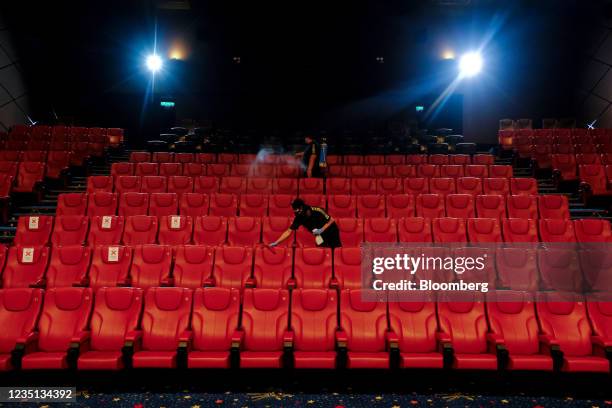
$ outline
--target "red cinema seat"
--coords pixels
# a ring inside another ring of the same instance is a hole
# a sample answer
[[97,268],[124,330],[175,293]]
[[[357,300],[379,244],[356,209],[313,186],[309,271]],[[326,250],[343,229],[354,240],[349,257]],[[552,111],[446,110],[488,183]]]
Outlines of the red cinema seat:
[[298,192],[298,180],[294,178],[279,178],[272,180],[273,186],[272,185],[274,195],[286,195],[297,196]]
[[270,248],[260,247],[256,247],[255,250],[254,260],[253,285],[259,288],[267,288],[278,289],[287,288],[292,276],[292,265],[293,257],[291,248],[283,247]]
[[262,217],[267,215],[268,209],[268,196],[261,194],[242,194],[240,197],[240,203],[239,208],[240,216],[258,217]]
[[228,234],[227,239],[228,245],[235,246],[246,246],[250,247],[260,242],[261,238],[261,218],[257,217],[242,216],[240,217],[230,217],[228,220]]
[[294,262],[294,283],[297,287],[309,289],[314,288],[326,288],[330,287],[332,276],[332,265],[331,250],[328,248],[296,248]]
[[445,216],[445,206],[444,197],[437,194],[421,194],[416,197],[416,215],[420,217],[431,218],[437,218]]
[[[251,168],[251,176],[258,178],[273,178],[275,175],[275,163],[273,164],[257,164]],[[267,156],[270,157],[272,156]]]
[[376,194],[376,179],[370,178],[352,178],[351,181],[351,195],[371,195]]
[[364,287],[361,269],[361,249],[358,247],[352,247],[347,246],[334,249],[334,283],[341,289],[365,289]]
[[5,174],[10,176],[14,179],[17,175],[18,166],[18,162],[10,161],[0,161],[0,173]]
[[195,161],[196,163],[200,163],[207,164],[216,163],[216,154],[214,153],[196,153],[195,156]]
[[387,213],[388,217],[393,218],[412,217],[415,213],[415,199],[413,195],[405,194],[394,194],[386,196],[386,203]]
[[178,199],[177,194],[173,193],[152,193],[150,196],[149,211],[149,215],[159,217],[178,214]]
[[174,159],[175,163],[193,163],[195,162],[195,158],[193,153],[175,153],[175,155]]
[[247,181],[247,193],[252,194],[272,194],[272,179],[268,178],[258,177],[260,178],[249,178]]
[[498,218],[471,218],[467,220],[467,229],[469,241],[473,243],[496,243],[503,242],[501,231],[500,223]]
[[507,197],[507,202],[508,218],[538,219],[538,214],[537,197],[533,195],[511,195]]
[[572,222],[568,219],[540,219],[538,222],[540,237],[542,242],[576,242],[574,230]]
[[301,196],[309,194],[313,194],[322,195],[324,188],[323,180],[318,178],[304,178],[299,180],[299,195]]
[[604,296],[591,295],[587,297],[587,308],[589,317],[592,324],[593,334],[592,340],[595,346],[601,348],[605,348],[610,347],[612,336],[612,311],[611,307],[612,303]]
[[347,165],[347,163],[345,163],[346,173],[346,177],[351,178],[365,178],[369,177],[369,166],[357,165]]
[[419,178],[408,178],[404,179],[404,192],[407,194],[416,195],[429,193],[429,186],[428,179],[417,177]]
[[[495,218],[497,219],[506,218],[506,201],[504,196],[500,195],[476,195],[476,211],[479,218]],[[447,214],[448,212],[448,206],[447,208]]]
[[170,245],[174,246],[179,245],[183,245],[191,243],[193,230],[193,218],[189,216],[166,215],[168,216],[159,217],[159,225],[158,242],[163,245]]
[[328,178],[326,181],[326,191],[327,195],[350,195],[351,184],[351,180],[347,178],[338,177],[336,178]]
[[240,368],[278,368],[282,367],[283,347],[284,340],[287,336],[287,331],[289,307],[289,295],[286,290],[268,289],[245,289],[244,294],[242,318]]
[[496,249],[495,263],[499,280],[499,288],[507,289],[517,291],[534,291],[538,289],[539,283],[539,279],[536,255],[536,249],[527,247],[500,247]]
[[218,164],[219,163],[230,164],[237,163],[238,159],[238,155],[237,154],[229,153],[219,153],[217,157]]
[[487,195],[500,195],[507,196],[509,193],[509,184],[508,179],[504,178],[483,178],[483,193]]
[[192,306],[192,299],[193,293],[191,289],[181,288],[158,288],[150,288],[145,294],[144,311],[141,325],[142,329],[141,336],[136,337],[135,352],[132,359],[134,368],[175,368],[177,364],[177,351],[179,343],[189,341],[188,331]]
[[73,215],[71,216],[60,216],[56,217],[53,232],[51,238],[51,244],[54,246],[81,245],[86,241],[87,234],[89,226],[89,217],[82,215]]
[[377,180],[377,194],[385,195],[402,194],[403,192],[403,184],[401,178],[382,178]]
[[91,217],[96,216],[115,215],[117,211],[117,206],[118,202],[116,193],[101,192],[97,192],[88,195],[87,215]]
[[416,167],[417,173],[417,177],[420,177],[428,179],[438,177],[440,177],[440,166],[432,164],[421,164]]
[[505,242],[518,243],[534,243],[539,241],[537,230],[537,221],[532,219],[518,218],[510,218],[506,219],[502,219],[502,228],[504,240]]
[[608,195],[609,193],[605,169],[603,165],[579,165],[579,178],[581,183],[580,186],[583,191],[593,195]]
[[364,159],[364,164],[369,165],[371,166],[384,164],[385,155],[366,155]]
[[297,289],[292,292],[291,326],[290,331],[294,363],[295,369],[333,369],[336,365],[335,336],[337,325],[337,311],[338,301],[336,292],[328,289]]
[[432,229],[434,242],[441,243],[450,243],[467,242],[465,219],[445,217],[446,218],[434,218],[432,221]]
[[71,152],[67,150],[65,151],[51,151],[48,153],[46,169],[46,177],[53,179],[60,179],[69,169],[71,158]]
[[456,189],[458,194],[470,194],[474,196],[482,194],[482,182],[481,178],[471,177],[461,177],[456,179]]
[[577,180],[577,174],[576,159],[574,154],[552,154],[552,162],[553,174],[558,180],[563,181]]
[[43,162],[43,163],[47,161],[47,151],[45,150],[27,150],[22,152],[22,154],[21,161],[26,162]]
[[92,193],[98,191],[104,191],[113,192],[113,176],[89,176],[87,179],[87,192]]
[[38,324],[38,338],[32,342],[22,359],[21,366],[22,370],[41,369],[61,369],[74,368],[76,363],[71,350],[78,351],[81,345],[85,342],[88,333],[86,330],[93,303],[93,293],[91,288],[52,288],[47,291],[44,297],[43,307]]
[[425,164],[427,163],[427,155],[423,154],[410,154],[406,156],[406,164],[416,165]]
[[143,193],[129,192],[121,195],[119,203],[118,214],[125,217],[137,215],[147,215],[148,211],[149,203],[149,193]]
[[177,194],[179,201],[184,194],[193,192],[193,178],[186,176],[172,176],[168,178],[168,192]]
[[175,287],[196,288],[203,287],[206,282],[211,276],[214,257],[214,248],[200,245],[181,245],[176,247],[175,259],[173,273]]
[[125,226],[122,241],[124,245],[154,244],[156,242],[158,227],[158,218],[154,216],[140,215],[126,217]]
[[195,244],[215,246],[224,244],[226,240],[227,228],[227,218],[219,216],[214,216],[200,216],[195,218],[193,240]]
[[538,206],[539,210],[540,218],[551,219],[569,219],[569,208],[567,196],[563,195],[542,195],[538,197]]
[[585,243],[601,242],[602,243],[612,242],[612,235],[610,223],[608,220],[602,219],[577,219],[573,221],[575,234],[578,242]]
[[127,339],[135,333],[139,325],[143,302],[143,290],[136,288],[101,288],[96,293],[94,306],[90,324],[91,332],[88,349],[79,355],[77,362],[78,370],[119,370],[124,368],[124,356],[122,350]]
[[129,161],[135,163],[145,162],[149,162],[151,159],[151,154],[148,152],[131,152],[130,154]]
[[448,162],[452,165],[460,165],[462,166],[471,164],[471,160],[470,155],[464,154],[452,154],[454,155],[450,155],[450,162]]
[[205,194],[197,193],[186,193],[181,196],[180,202],[179,213],[182,215],[194,217],[203,216],[208,214],[209,208],[209,196]]
[[225,194],[237,194],[246,193],[246,179],[242,177],[222,177],[219,192]]
[[53,222],[54,220],[52,216],[21,216],[18,220],[17,230],[13,241],[15,245],[35,246],[40,245],[48,245],[53,227]]
[[399,242],[425,242],[429,243],[432,242],[432,237],[431,222],[429,218],[415,217],[407,217],[403,218],[400,218],[397,223]]
[[391,167],[387,165],[381,165],[374,165],[370,167],[369,176],[369,177],[374,178],[388,178],[393,177],[393,172]]
[[357,205],[357,201],[356,196],[344,195],[332,195],[328,197],[328,209],[329,215],[335,218],[349,218],[357,216],[355,213]]
[[207,173],[206,164],[196,163],[183,163],[183,175],[186,176],[195,178],[204,177],[211,178],[216,180],[216,176],[206,176]]
[[537,179],[533,178],[511,178],[510,181],[511,191],[513,195],[538,195]]
[[507,291],[497,291],[490,296],[486,305],[491,332],[489,336],[495,341],[497,345],[507,351],[507,356],[504,365],[511,370],[530,370],[553,371],[553,360],[541,347],[538,337],[539,328],[536,317],[533,296],[525,292]]
[[167,182],[168,178],[163,176],[142,176],[141,192],[150,194],[157,193],[167,193]]
[[207,164],[206,167],[207,172],[207,176],[220,177],[222,177],[221,178],[230,176],[230,164],[217,163],[215,164]]
[[610,372],[610,363],[606,358],[595,353],[593,341],[593,332],[589,323],[585,304],[582,298],[568,299],[567,295],[551,293],[538,293],[536,307],[541,333],[540,338],[544,347],[553,352],[553,357],[562,371],[573,372]]
[[291,206],[292,201],[296,198],[294,195],[284,194],[274,194],[269,197],[269,206],[268,210],[269,216],[285,216],[283,217],[293,216],[293,210]]
[[436,303],[428,298],[422,301],[400,302],[389,302],[389,318],[392,341],[399,350],[400,362],[400,368],[420,368],[439,369],[443,368],[443,355],[439,350],[437,336]]
[[394,165],[392,169],[393,173],[393,177],[399,178],[401,179],[413,177],[416,177],[416,170],[415,166],[406,164],[407,165]]
[[428,156],[428,163],[436,165],[448,165],[450,161],[449,156],[450,155],[442,154],[432,154]]
[[344,246],[349,247],[358,247],[364,240],[363,224],[363,220],[359,218],[336,218],[335,221],[337,225],[340,232],[340,240]]
[[187,368],[231,368],[230,351],[233,341],[238,335],[236,331],[238,327],[240,308],[240,294],[236,289],[216,288],[201,288],[194,291],[191,329],[193,334],[189,351],[187,357]]
[[122,195],[128,192],[140,192],[141,188],[142,181],[142,177],[138,176],[120,176],[115,179],[115,190],[118,195]]
[[470,165],[466,165],[465,168],[465,176],[468,177],[474,177],[483,179],[484,178],[488,177],[488,167],[485,165],[477,164],[474,164]]
[[[264,217],[262,220],[262,243],[269,243],[274,241],[285,231],[291,226],[292,219],[288,217],[269,217]],[[278,245],[282,246],[291,246],[294,240],[294,236],[292,236]]]
[[456,178],[463,177],[464,175],[464,169],[463,165],[442,165],[441,168],[440,174],[442,178]]
[[[450,292],[442,295],[438,302],[438,314],[442,341],[452,347],[453,361],[453,368],[464,369],[496,370],[498,366],[497,358],[491,349],[492,340],[487,339],[488,327],[485,312],[485,303],[482,296],[464,293],[460,294]],[[454,299],[455,295],[459,299]]]
[[163,245],[136,245],[134,248],[131,269],[130,268],[131,286],[146,289],[153,287],[166,286],[171,286],[172,282],[170,275],[172,259],[172,251],[171,247]]
[[399,165],[401,165],[405,163],[405,156],[400,154],[390,154],[384,156],[385,161],[385,164],[389,164],[394,166]]
[[122,176],[130,176],[134,175],[135,168],[134,167],[134,163],[123,162],[111,163],[111,175],[115,178]]
[[21,351],[30,340],[35,338],[34,332],[43,301],[43,292],[41,289],[19,288],[17,289],[0,289],[0,326],[6,328],[11,328],[11,330],[2,330],[0,337],[0,371],[8,371],[15,368],[13,353],[19,356],[19,362],[21,358]]
[[159,165],[158,163],[146,162],[136,163],[135,174],[135,176],[157,176],[159,171]]
[[22,158],[22,151],[14,150],[3,150],[1,151],[0,152],[0,159],[1,161],[10,162],[20,162]]
[[437,194],[443,196],[450,194],[455,194],[456,190],[455,179],[451,178],[433,178],[429,180],[429,192],[432,194]]
[[584,289],[583,276],[578,257],[578,251],[571,247],[563,247],[551,246],[537,249],[537,262],[540,275],[540,289],[563,292],[581,293]]
[[337,334],[337,344],[341,352],[347,351],[347,368],[364,369],[384,369],[389,368],[389,354],[387,350],[387,321],[386,302],[374,301],[364,301],[362,290],[346,290],[341,291],[340,325],[341,329]]
[[159,175],[162,176],[168,177],[177,176],[181,176],[182,174],[183,167],[181,163],[160,163],[159,170]]
[[88,281],[87,276],[91,260],[91,248],[82,246],[71,245],[73,246],[62,246],[54,248],[51,255],[51,260],[46,275],[46,280],[47,288],[58,287],[87,286]]
[[513,170],[511,165],[490,165],[489,168],[489,177],[492,178],[512,178],[513,176]]
[[210,215],[223,216],[228,217],[237,215],[238,207],[238,197],[233,194],[228,194],[218,193],[210,195],[210,202],[209,213]]
[[121,216],[110,215],[108,216],[97,216],[91,217],[91,222],[89,231],[87,241],[90,246],[119,244],[123,235],[125,219]]
[[362,195],[357,197],[357,216],[361,218],[376,218],[385,217],[385,201],[384,196],[380,195]]
[[366,242],[382,242],[393,243],[397,242],[397,228],[395,219],[387,218],[369,218],[364,220],[364,237]]
[[299,166],[298,166],[294,164],[282,164],[284,165],[277,166],[276,169],[277,172],[276,177],[281,178],[298,178],[300,174],[301,170],[300,170]]
[[474,198],[472,195],[466,194],[450,194],[446,196],[446,213],[448,217],[465,218],[471,218],[475,217]]
[[45,173],[45,163],[41,162],[20,162],[17,176],[16,183],[13,187],[13,192],[25,193],[29,193],[34,191],[41,182],[42,184]]
[[548,169],[552,167],[552,162],[551,158],[552,152],[552,145],[533,145],[533,149],[531,151],[531,159],[534,161],[538,168],[543,169]]

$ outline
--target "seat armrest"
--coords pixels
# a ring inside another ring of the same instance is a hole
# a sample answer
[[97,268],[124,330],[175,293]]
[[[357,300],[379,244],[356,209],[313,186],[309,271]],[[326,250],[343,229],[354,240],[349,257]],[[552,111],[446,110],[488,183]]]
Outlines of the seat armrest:
[[287,282],[287,288],[290,289],[295,289],[297,286],[297,280],[296,282],[295,278],[289,278]]
[[552,347],[555,346],[559,346],[558,342],[555,338],[550,335],[546,334],[540,334],[538,337],[539,342],[546,346]]
[[399,347],[399,336],[395,333],[392,331],[387,331],[385,334],[387,345],[389,349],[398,349]]
[[591,340],[594,345],[604,348],[608,348],[612,347],[612,340],[601,337],[603,336],[599,336],[593,335],[595,336],[591,336]]
[[346,348],[348,343],[348,337],[345,331],[341,330],[337,331],[335,336],[336,338],[336,343],[338,348]]
[[43,290],[46,286],[46,280],[44,277],[29,285],[30,288],[43,288]]
[[487,333],[486,336],[487,341],[492,344],[497,345],[501,345],[505,344],[505,340],[504,339],[500,334],[496,333]]
[[163,279],[162,279],[160,283],[162,287],[170,287],[174,286],[174,279],[171,277],[167,277]]
[[25,348],[26,346],[30,345],[38,340],[39,334],[38,332],[31,332],[24,336],[17,339],[16,344],[17,346],[21,346],[21,348]]
[[216,283],[215,278],[211,276],[205,279],[203,285],[205,287],[214,287]]
[[245,287],[248,288],[255,288],[256,286],[256,279],[253,277],[248,277],[245,283]]
[[70,347],[73,348],[78,348],[84,343],[90,339],[90,331],[82,331],[73,336],[72,338]]
[[193,331],[189,330],[186,330],[180,334],[179,337],[178,341],[179,343],[178,347],[181,348],[188,348],[193,338]]
[[240,329],[236,329],[232,335],[231,340],[231,348],[234,349],[240,349],[244,338],[245,332]]
[[333,277],[330,282],[330,288],[333,289],[338,289],[340,285],[339,280],[335,277]]
[[142,331],[140,330],[135,330],[127,333],[125,337],[125,342],[124,342],[126,347],[132,347],[138,342],[139,342],[142,337]]
[[439,331],[437,332],[436,333],[436,338],[439,342],[443,343],[444,342],[450,343],[452,340],[449,334],[444,332]]
[[294,332],[290,330],[286,330],[283,336],[283,344],[285,348],[291,348],[293,347],[294,339]]
[[89,278],[87,277],[85,277],[79,281],[76,281],[72,283],[72,286],[75,287],[85,287],[89,286]]

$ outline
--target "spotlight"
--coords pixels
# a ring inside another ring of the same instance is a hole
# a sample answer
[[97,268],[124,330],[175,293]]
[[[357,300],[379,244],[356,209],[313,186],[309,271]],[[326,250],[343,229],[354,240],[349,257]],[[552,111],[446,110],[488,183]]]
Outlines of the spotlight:
[[148,69],[154,73],[161,69],[162,65],[162,60],[158,55],[154,54],[149,56],[148,56],[146,60],[146,65]]
[[472,77],[480,72],[483,64],[482,58],[480,54],[476,52],[470,52],[463,55],[460,60],[459,64],[460,76],[463,77]]

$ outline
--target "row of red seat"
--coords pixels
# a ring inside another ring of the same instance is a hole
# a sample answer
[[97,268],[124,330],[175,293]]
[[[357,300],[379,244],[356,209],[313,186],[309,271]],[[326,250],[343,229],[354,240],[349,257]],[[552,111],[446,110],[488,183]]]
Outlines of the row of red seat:
[[[470,194],[435,194],[391,194],[386,196],[373,194],[355,196],[347,195],[337,195],[301,194],[300,197],[309,205],[326,209],[332,217],[355,217],[366,218],[387,216],[393,218],[419,216],[434,218],[447,216],[465,218],[475,217],[494,218],[569,218],[569,209],[567,197],[563,195],[534,195]],[[195,193],[185,193],[180,197],[175,193],[145,193],[127,192],[118,197],[117,193],[98,192],[90,194],[79,193],[60,194],[56,211],[56,215],[80,215],[99,216],[116,214],[124,216],[137,215],[152,215],[156,216],[177,215],[201,216],[206,215],[229,216],[293,216],[291,204],[296,196],[285,194],[268,195],[258,194],[243,194],[239,195],[218,193],[210,195]]]
[[153,288],[146,291],[132,288],[102,288],[95,293],[89,288],[55,288],[44,293],[41,289],[0,290],[0,323],[21,330],[4,330],[0,336],[0,360],[4,371],[17,367],[27,370],[42,369],[118,370],[128,366],[139,368],[231,368],[278,368],[289,365],[299,369],[332,369],[337,367],[383,369],[395,367],[440,369],[445,368],[491,370],[497,369],[584,372],[610,372],[610,362],[603,351],[611,345],[612,308],[609,303],[579,299],[569,301],[549,293],[539,293],[535,302],[531,295],[519,292],[497,292],[486,303],[483,296],[474,296],[473,301],[455,302],[450,294],[435,301],[428,299],[412,302],[366,302],[360,290],[343,290],[339,299],[335,291],[311,289],[299,290],[247,289],[242,296],[236,290],[213,288],[191,290],[180,288]]
[[58,168],[62,169],[66,168],[70,165],[75,166],[81,166],[85,161],[91,157],[102,157],[104,153],[104,147],[100,145],[96,147],[88,143],[78,143],[76,144],[68,144],[56,150],[31,150],[27,151],[7,150],[0,150],[0,162],[8,164],[3,164],[4,167],[12,165],[7,163],[24,162],[39,162],[46,163],[48,168]]
[[498,130],[498,141],[503,150],[510,150],[519,145],[529,145],[534,144],[538,145],[553,144],[567,145],[574,144],[593,144],[608,145],[612,144],[612,129],[589,129],[580,128],[576,129],[531,129],[509,130]]
[[585,200],[592,196],[608,196],[612,195],[612,165],[603,166],[603,165],[594,164],[592,165],[579,165],[579,171],[580,189]]
[[582,166],[587,165],[599,166],[604,165],[606,166],[606,176],[608,171],[612,175],[612,168],[609,163],[612,163],[612,154],[602,155],[600,156],[596,154],[581,154],[577,155],[569,154],[553,154],[551,160],[551,166],[553,170],[553,176],[559,181],[573,181],[578,180],[579,171]]
[[[296,163],[294,156],[279,154],[263,154],[207,153],[183,153],[161,152],[131,152],[129,161],[133,163],[146,162],[167,163],[171,162],[182,163],[196,163],[211,164],[215,163],[226,164],[291,164]],[[475,164],[490,165],[494,164],[494,156],[487,154],[476,154],[472,156],[463,154],[448,155],[440,154],[427,155],[423,154],[392,154],[388,155],[327,155],[326,160],[328,165],[344,164],[349,165],[374,165],[387,164],[391,165],[408,164],[422,164],[426,163],[437,164],[456,164],[460,165],[469,164]]]
[[124,130],[119,128],[81,127],[58,125],[53,126],[41,125],[28,126],[26,125],[14,125],[8,134],[0,134],[0,141],[15,142],[36,142],[45,141],[54,142],[58,141],[65,142],[79,142],[102,143],[106,145],[118,146],[123,140],[124,136]]
[[[266,164],[257,165],[239,164],[166,163],[157,163],[145,162],[135,163],[120,162],[111,164],[111,176],[177,176],[181,175],[193,177],[202,176],[226,177],[230,176],[248,178],[246,177],[269,178],[299,178],[303,173],[299,165],[284,165],[278,166]],[[443,177],[477,177],[481,178],[492,177],[508,178],[513,177],[513,170],[511,165],[482,165],[470,164],[466,165],[410,164],[382,165],[330,165],[327,172],[327,177],[369,178]]]

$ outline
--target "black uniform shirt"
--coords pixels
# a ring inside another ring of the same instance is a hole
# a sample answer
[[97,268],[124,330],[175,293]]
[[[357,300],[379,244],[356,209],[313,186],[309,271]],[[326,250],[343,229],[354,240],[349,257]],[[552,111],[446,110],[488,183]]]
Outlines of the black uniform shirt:
[[304,152],[303,157],[303,161],[305,168],[308,168],[311,156],[315,156],[315,161],[313,167],[313,173],[318,173],[319,167],[319,160],[320,148],[317,143],[313,141],[312,143],[308,144]]
[[290,227],[293,230],[297,230],[301,226],[303,226],[310,231],[314,229],[320,229],[329,221],[330,217],[324,210],[318,207],[310,207],[310,215],[305,214],[308,210],[299,215],[296,215]]

